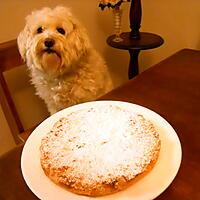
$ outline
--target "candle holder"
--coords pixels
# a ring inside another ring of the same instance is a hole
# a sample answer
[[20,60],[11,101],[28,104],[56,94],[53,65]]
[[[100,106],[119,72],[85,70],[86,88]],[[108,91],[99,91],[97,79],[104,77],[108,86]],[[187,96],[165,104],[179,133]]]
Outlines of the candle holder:
[[122,18],[122,8],[121,10],[120,6],[116,6],[113,10],[114,24],[114,28],[115,38],[112,40],[115,42],[120,42],[124,40],[120,37],[120,35],[122,31],[122,26],[121,22]]
[[122,30],[122,15],[123,9],[122,11],[121,4],[124,2],[130,2],[130,0],[100,0],[99,3],[99,8],[100,6],[103,11],[106,7],[112,9],[113,13],[113,15],[114,21],[113,19],[114,25],[114,31],[115,37],[113,39],[114,42],[120,42],[124,40],[120,37]]

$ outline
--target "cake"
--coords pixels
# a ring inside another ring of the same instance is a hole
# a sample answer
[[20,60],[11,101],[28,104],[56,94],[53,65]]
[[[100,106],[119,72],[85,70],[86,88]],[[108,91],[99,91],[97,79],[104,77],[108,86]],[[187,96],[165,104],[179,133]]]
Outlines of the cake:
[[155,163],[158,157],[160,149],[160,142],[159,135],[153,124],[142,115],[126,108],[115,105],[98,105],[77,110],[67,114],[56,122],[48,134],[42,138],[40,149],[41,157],[40,159],[42,168],[47,176],[56,183],[77,194],[92,196],[97,196],[109,194],[122,190],[129,186],[136,177],[151,169]]

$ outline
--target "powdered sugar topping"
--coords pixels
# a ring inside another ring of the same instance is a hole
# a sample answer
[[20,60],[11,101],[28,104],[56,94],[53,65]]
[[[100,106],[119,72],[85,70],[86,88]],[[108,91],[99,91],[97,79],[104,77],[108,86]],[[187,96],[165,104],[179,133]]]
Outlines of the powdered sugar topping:
[[97,106],[73,112],[58,121],[50,132],[42,139],[41,150],[41,161],[44,168],[50,167],[50,171],[52,169],[59,171],[62,168],[62,177],[66,178],[72,182],[77,180],[81,180],[82,184],[92,185],[96,183],[111,183],[119,177],[124,177],[127,181],[132,179],[138,174],[142,173],[150,162],[155,159],[159,150],[160,146],[159,136],[151,122],[147,120],[141,115],[120,107],[111,105],[105,106]]

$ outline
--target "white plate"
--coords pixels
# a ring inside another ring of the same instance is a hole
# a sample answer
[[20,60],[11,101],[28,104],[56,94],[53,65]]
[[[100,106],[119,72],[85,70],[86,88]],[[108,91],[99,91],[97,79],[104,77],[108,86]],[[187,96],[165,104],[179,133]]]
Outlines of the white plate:
[[117,101],[95,101],[93,102],[85,103],[73,106],[63,110],[53,115],[47,119],[36,128],[30,136],[25,144],[22,154],[21,161],[22,174],[28,186],[37,197],[43,200],[82,200],[95,199],[90,197],[74,194],[55,184],[44,174],[40,164],[40,154],[39,149],[41,140],[47,132],[51,129],[53,125],[59,118],[64,117],[67,113],[84,108],[101,104],[112,104],[127,108],[143,115],[145,118],[150,119],[160,133],[161,145],[160,155],[156,164],[152,170],[125,190],[118,192],[114,194],[95,198],[96,199],[107,200],[128,200],[132,199],[137,200],[148,200],[156,198],[160,194],[168,187],[175,177],[180,166],[182,153],[179,139],[176,133],[170,124],[158,114],[144,107],[134,104]]

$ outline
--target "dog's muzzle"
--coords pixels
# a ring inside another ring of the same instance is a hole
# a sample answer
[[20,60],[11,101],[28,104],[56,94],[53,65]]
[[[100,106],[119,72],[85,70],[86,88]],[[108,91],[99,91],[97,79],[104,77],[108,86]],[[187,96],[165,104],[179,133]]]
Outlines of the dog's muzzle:
[[59,56],[60,56],[56,51],[54,48],[55,44],[55,40],[51,38],[47,38],[45,39],[43,45],[44,43],[44,52],[49,53],[47,54],[55,53]]
[[55,42],[55,40],[50,38],[46,38],[44,42],[45,47],[50,48],[52,48],[54,46]]
[[38,49],[38,57],[41,68],[44,72],[50,75],[55,76],[59,73],[59,70],[62,64],[62,58],[58,48],[58,44],[57,44],[55,39],[54,38],[46,37],[48,38],[44,38],[44,40],[40,40],[38,44],[41,49]]

